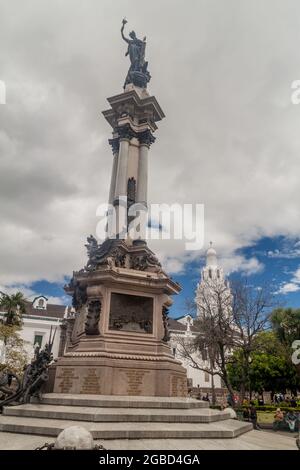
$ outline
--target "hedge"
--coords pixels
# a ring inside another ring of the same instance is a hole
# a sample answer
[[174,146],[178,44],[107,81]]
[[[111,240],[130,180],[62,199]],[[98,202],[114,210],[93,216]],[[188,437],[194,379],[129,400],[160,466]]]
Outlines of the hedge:
[[[261,411],[274,412],[279,408],[283,411],[287,412],[289,411],[293,411],[300,412],[300,406],[295,407],[283,406],[277,405],[279,406],[273,405],[266,405],[262,406],[255,406],[255,407],[257,411]],[[242,411],[246,408],[250,408],[250,405],[242,405],[244,406],[239,406],[234,410],[237,411]],[[219,405],[211,405],[210,408],[215,409],[221,410],[221,406]]]

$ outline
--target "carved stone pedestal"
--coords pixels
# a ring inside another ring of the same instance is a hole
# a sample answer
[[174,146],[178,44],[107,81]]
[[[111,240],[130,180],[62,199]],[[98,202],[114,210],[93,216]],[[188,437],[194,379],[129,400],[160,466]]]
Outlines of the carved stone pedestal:
[[168,396],[186,396],[186,372],[179,361],[175,360],[168,345],[167,309],[172,303],[170,295],[177,293],[180,289],[179,285],[170,279],[162,270],[156,258],[146,245],[140,246],[128,246],[124,241],[107,242],[107,252],[105,256],[103,247],[97,247],[103,258],[98,268],[76,273],[66,291],[73,296],[77,313],[71,339],[63,357],[59,358],[56,365],[54,393],[121,395]]

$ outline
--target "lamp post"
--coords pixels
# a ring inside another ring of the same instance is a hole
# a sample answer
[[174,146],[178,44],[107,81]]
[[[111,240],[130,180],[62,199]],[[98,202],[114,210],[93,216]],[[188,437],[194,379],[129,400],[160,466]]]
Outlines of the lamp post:
[[252,397],[251,382],[250,367],[252,362],[252,358],[250,355],[248,358],[248,373],[249,389],[249,396],[250,402]]

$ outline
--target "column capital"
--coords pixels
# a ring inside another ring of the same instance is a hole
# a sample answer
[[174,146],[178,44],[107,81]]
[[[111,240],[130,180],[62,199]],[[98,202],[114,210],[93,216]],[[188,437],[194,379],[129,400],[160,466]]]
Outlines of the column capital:
[[113,155],[117,154],[119,151],[120,140],[119,137],[115,137],[115,138],[108,139],[109,145],[111,145],[112,149]]
[[156,138],[153,135],[149,129],[137,134],[137,137],[139,141],[140,145],[145,145],[149,147],[150,147],[151,144],[155,142]]
[[131,127],[129,124],[125,124],[125,125],[116,127],[116,131],[118,132],[119,136],[119,140],[121,140],[125,139],[130,140],[135,137],[136,137],[136,133]]

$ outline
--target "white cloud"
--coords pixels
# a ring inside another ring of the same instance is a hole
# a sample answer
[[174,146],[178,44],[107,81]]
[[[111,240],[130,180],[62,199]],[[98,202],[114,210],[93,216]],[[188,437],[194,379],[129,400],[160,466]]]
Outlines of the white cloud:
[[300,267],[295,271],[292,281],[300,284]]
[[288,293],[300,291],[300,266],[294,273],[290,281],[282,284],[279,289],[277,293],[280,294],[288,294]]
[[282,250],[277,249],[273,251],[271,250],[267,252],[267,255],[271,258],[291,259],[300,258],[300,251],[299,246],[296,242],[293,247],[287,247]]
[[[299,77],[300,63],[298,57],[300,4],[294,0],[274,4],[273,0],[243,2],[231,1],[201,0],[152,2],[133,0],[123,2],[70,0],[46,2],[31,0],[23,2],[1,1],[0,31],[1,35],[0,78],[7,84],[7,104],[0,107],[0,283],[7,285],[20,284],[27,285],[39,279],[59,281],[86,263],[84,244],[86,234],[95,233],[97,205],[107,200],[112,162],[111,151],[107,143],[111,130],[99,112],[107,107],[106,97],[120,93],[129,63],[124,56],[126,48],[120,37],[120,22],[125,9],[130,27],[136,29],[138,36],[147,35],[147,57],[152,78],[149,89],[157,98],[168,117],[158,126],[157,141],[151,148],[149,164],[149,202],[205,203],[205,243],[212,239],[221,254],[227,271],[239,270],[251,274],[262,270],[264,266],[255,258],[247,259],[236,254],[236,250],[252,244],[261,237],[281,235],[300,237],[299,203],[300,195],[299,177],[300,163],[299,118],[300,106],[290,105],[290,84]],[[186,253],[183,243],[155,243],[156,250],[170,272],[181,272],[186,264],[201,253]],[[170,10],[174,14],[169,22]],[[182,30],[183,23],[190,26]]]
[[223,267],[225,272],[229,274],[235,272],[242,272],[243,274],[250,275],[259,273],[264,270],[264,265],[258,259],[254,257],[248,258],[248,259],[242,256],[233,254],[231,257],[225,258],[221,258],[220,262]]
[[[15,284],[17,285],[0,285],[0,292],[7,293],[5,294],[11,295],[16,293],[19,292],[23,293],[24,297],[29,301],[31,301],[42,293],[35,291],[29,287],[25,285],[19,284]],[[71,300],[66,297],[51,296],[47,296],[48,301],[50,304],[65,305],[69,305]]]
[[283,284],[280,288],[277,293],[280,294],[287,294],[293,292],[299,291],[300,289],[300,285],[293,283],[289,282],[284,284]]
[[22,285],[8,286],[0,285],[0,292],[6,293],[6,294],[10,295],[14,294],[18,292],[22,292],[26,299],[29,299],[36,296],[36,293],[31,289],[26,286]]

